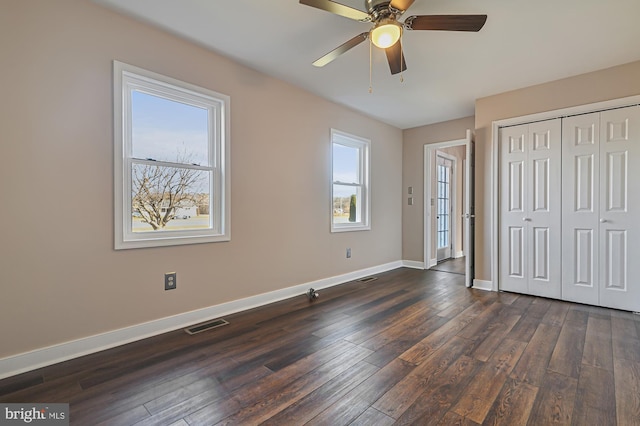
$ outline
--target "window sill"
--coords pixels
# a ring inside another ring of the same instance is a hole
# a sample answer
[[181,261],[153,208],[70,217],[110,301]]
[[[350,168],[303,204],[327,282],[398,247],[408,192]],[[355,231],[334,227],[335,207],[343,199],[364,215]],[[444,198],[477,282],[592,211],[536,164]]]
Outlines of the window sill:
[[348,232],[359,231],[367,231],[371,229],[371,225],[363,225],[359,224],[357,225],[353,225],[349,226],[349,225],[338,226],[332,225],[331,230],[332,233]]

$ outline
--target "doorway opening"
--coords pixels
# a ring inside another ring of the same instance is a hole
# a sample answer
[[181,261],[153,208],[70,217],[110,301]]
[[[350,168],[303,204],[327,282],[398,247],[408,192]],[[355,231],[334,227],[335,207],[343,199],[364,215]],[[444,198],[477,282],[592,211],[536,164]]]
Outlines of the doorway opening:
[[474,221],[473,198],[473,141],[469,129],[465,139],[463,139],[424,145],[424,180],[425,197],[424,220],[424,267],[427,269],[464,274],[467,287],[471,287],[473,280],[473,233]]

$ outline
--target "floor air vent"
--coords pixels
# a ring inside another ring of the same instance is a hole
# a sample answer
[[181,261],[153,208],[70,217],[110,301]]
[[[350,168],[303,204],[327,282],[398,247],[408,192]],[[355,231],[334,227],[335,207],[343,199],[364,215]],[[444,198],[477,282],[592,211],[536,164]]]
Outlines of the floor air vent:
[[191,335],[206,331],[215,328],[229,324],[226,320],[222,319],[216,319],[207,322],[201,323],[185,329],[184,328],[185,332]]
[[377,280],[377,277],[368,277],[360,279],[357,281],[362,282],[368,282],[372,281]]

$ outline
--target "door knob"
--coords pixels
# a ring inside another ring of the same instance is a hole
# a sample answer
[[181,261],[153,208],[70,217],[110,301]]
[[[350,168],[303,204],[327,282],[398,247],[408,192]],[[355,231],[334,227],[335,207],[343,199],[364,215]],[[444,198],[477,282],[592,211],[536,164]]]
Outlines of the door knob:
[[598,221],[600,221],[600,223],[605,223],[608,221],[606,219],[602,218]]
[[523,221],[527,222],[531,221],[531,218],[525,218],[527,217],[523,218]]

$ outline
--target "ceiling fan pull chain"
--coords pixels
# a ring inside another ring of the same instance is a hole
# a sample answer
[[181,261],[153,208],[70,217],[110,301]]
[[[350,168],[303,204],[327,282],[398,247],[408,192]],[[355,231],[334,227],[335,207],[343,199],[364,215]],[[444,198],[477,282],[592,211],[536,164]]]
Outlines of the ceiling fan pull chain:
[[369,75],[370,79],[369,92],[371,94],[373,90],[372,87],[372,41],[370,36],[368,37],[370,41],[369,43],[370,45],[369,54],[370,52],[369,70]]

